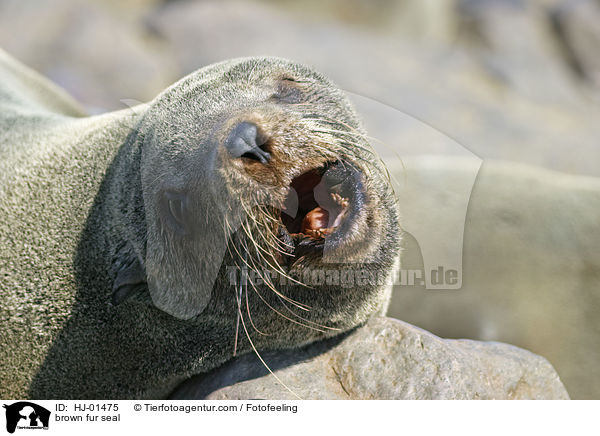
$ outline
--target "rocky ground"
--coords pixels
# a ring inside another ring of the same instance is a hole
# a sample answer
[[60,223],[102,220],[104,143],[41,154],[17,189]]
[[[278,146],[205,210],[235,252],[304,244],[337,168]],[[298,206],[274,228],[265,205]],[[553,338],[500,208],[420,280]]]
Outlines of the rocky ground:
[[423,287],[396,287],[390,314],[428,329],[441,336],[504,341],[525,347],[551,360],[573,398],[600,398],[600,316],[600,259],[598,255],[598,177],[600,173],[600,0],[448,0],[444,2],[379,0],[283,1],[181,1],[136,0],[131,2],[68,0],[0,0],[0,46],[63,86],[93,113],[126,107],[133,101],[146,101],[175,80],[200,67],[226,58],[251,55],[277,55],[305,62],[327,74],[351,95],[381,155],[389,164],[396,180],[405,222],[405,267],[417,269],[441,259],[459,262],[464,274],[462,291],[424,291]]
[[[445,337],[502,341],[528,349],[549,359],[574,398],[600,398],[600,328],[600,249],[600,178],[571,175],[521,164],[486,160],[473,181],[473,162],[465,158],[409,158],[400,163],[389,162],[389,171],[398,178],[406,176],[411,182],[400,193],[402,205],[421,213],[409,213],[406,218],[414,236],[405,233],[403,260],[403,269],[422,271],[428,257],[451,252],[450,259],[462,259],[462,288],[458,290],[427,290],[423,285],[395,287],[389,314]],[[457,207],[466,197],[458,195],[471,185],[472,191],[468,197],[468,208]],[[452,238],[453,226],[465,233],[458,238]],[[451,243],[457,239],[460,244],[458,252]],[[432,246],[433,254],[423,250]]]
[[510,345],[501,343],[442,339],[409,324],[389,318],[374,318],[367,325],[344,337],[313,345],[303,349],[264,354],[263,358],[278,378],[273,377],[254,354],[248,354],[232,361],[215,371],[192,379],[178,388],[172,395],[172,399],[215,399],[222,400],[258,398],[263,399],[431,399],[569,399],[568,394],[551,365],[544,358]]

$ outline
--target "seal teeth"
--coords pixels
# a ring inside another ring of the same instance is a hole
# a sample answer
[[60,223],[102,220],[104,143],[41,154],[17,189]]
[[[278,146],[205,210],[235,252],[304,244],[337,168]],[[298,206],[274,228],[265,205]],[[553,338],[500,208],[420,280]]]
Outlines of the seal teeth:
[[331,233],[335,229],[331,228],[323,228],[319,229],[307,229],[303,234],[311,238],[316,239],[322,239],[324,238]]
[[334,201],[340,206],[343,208],[347,208],[349,204],[349,200],[336,193],[332,193],[331,196]]

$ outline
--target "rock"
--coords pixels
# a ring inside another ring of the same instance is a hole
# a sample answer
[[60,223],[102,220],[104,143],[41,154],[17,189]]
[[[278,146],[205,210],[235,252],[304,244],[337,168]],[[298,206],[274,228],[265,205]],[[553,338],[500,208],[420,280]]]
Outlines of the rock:
[[[111,109],[124,109],[128,106],[120,100],[147,101],[179,77],[178,72],[174,73],[169,52],[163,50],[148,34],[143,32],[139,11],[132,2],[117,3],[74,0],[56,0],[51,3],[40,0],[25,2],[17,0],[5,0],[0,3],[0,46],[11,54],[66,89],[91,112],[96,113]],[[138,4],[145,0],[136,0]]]
[[171,396],[175,399],[295,399],[299,397],[303,399],[568,399],[568,395],[553,368],[544,358],[507,344],[443,339],[404,322],[387,318],[374,318],[367,324],[342,338],[311,345],[303,349],[263,353],[263,358],[289,390],[269,374],[255,355],[249,354],[236,359],[213,372],[187,381]]
[[465,45],[469,46],[488,73],[500,82],[509,82],[511,88],[517,90],[520,95],[533,99],[559,103],[577,98],[574,94],[575,90],[573,82],[570,78],[571,71],[562,58],[556,54],[555,44],[547,12],[542,3],[522,0],[458,0],[460,37]]
[[569,0],[561,3],[552,10],[551,15],[556,32],[562,43],[562,47],[568,62],[576,72],[584,78],[590,81],[596,86],[600,86],[600,25],[600,3],[595,0]]
[[[462,290],[426,290],[421,286],[395,286],[388,316],[397,317],[444,337],[501,341],[517,345],[547,358],[556,369],[573,399],[600,399],[600,249],[600,178],[577,176],[514,163],[488,160],[484,162],[473,185],[464,226]],[[414,197],[420,195],[419,209],[406,211],[413,217],[423,215],[421,234],[437,231],[426,226],[440,220],[453,221],[456,217],[464,219],[464,211],[456,201],[448,202],[466,183],[473,183],[471,170],[462,164],[463,158],[429,158],[403,159],[403,165],[388,161],[388,167],[394,178],[407,178]],[[419,241],[406,233],[401,267],[408,270],[424,268]],[[439,187],[435,196],[427,196],[431,186]],[[448,243],[453,239],[448,234],[441,242]],[[409,194],[400,192],[401,198],[410,198]]]
[[[60,0],[54,2],[6,0],[0,3],[0,45],[15,56],[57,82],[93,111],[127,108],[124,99],[146,101],[169,84],[197,68],[232,57],[262,54],[282,56],[312,65],[347,90],[378,103],[379,108],[358,108],[368,125],[370,135],[396,148],[412,135],[400,118],[413,118],[432,130],[444,133],[481,158],[512,160],[579,174],[600,175],[600,150],[598,146],[600,107],[592,102],[596,95],[575,76],[557,46],[562,44],[553,30],[549,13],[564,2],[552,0],[553,6],[519,0],[451,0],[442,4],[431,0],[406,2],[354,0],[333,0],[326,8],[322,2],[262,2],[207,0],[169,2],[159,7],[158,0],[138,0],[134,3]],[[574,32],[568,39],[587,63],[595,62],[593,38],[585,36],[596,27],[584,23],[581,13],[569,13],[566,26]],[[393,120],[383,114],[391,109],[400,115]],[[359,27],[348,25],[354,18],[365,21]],[[381,32],[377,23],[383,19],[387,31]],[[416,151],[424,143],[414,141]]]

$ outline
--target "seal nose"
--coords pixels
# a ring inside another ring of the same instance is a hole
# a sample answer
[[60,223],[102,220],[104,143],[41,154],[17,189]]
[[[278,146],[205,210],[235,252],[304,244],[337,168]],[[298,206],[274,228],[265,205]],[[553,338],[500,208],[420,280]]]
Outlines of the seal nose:
[[260,147],[266,145],[266,139],[261,137],[255,124],[248,122],[240,122],[233,127],[224,144],[232,156],[236,158],[243,157],[259,161],[264,164],[271,160],[271,155]]

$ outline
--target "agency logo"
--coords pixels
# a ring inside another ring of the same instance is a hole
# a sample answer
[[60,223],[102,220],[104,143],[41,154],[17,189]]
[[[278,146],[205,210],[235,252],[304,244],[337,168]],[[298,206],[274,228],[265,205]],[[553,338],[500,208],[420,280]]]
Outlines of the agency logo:
[[31,402],[22,401],[8,405],[4,405],[6,417],[6,428],[9,433],[14,433],[16,429],[48,429],[50,416],[51,412],[43,407]]

